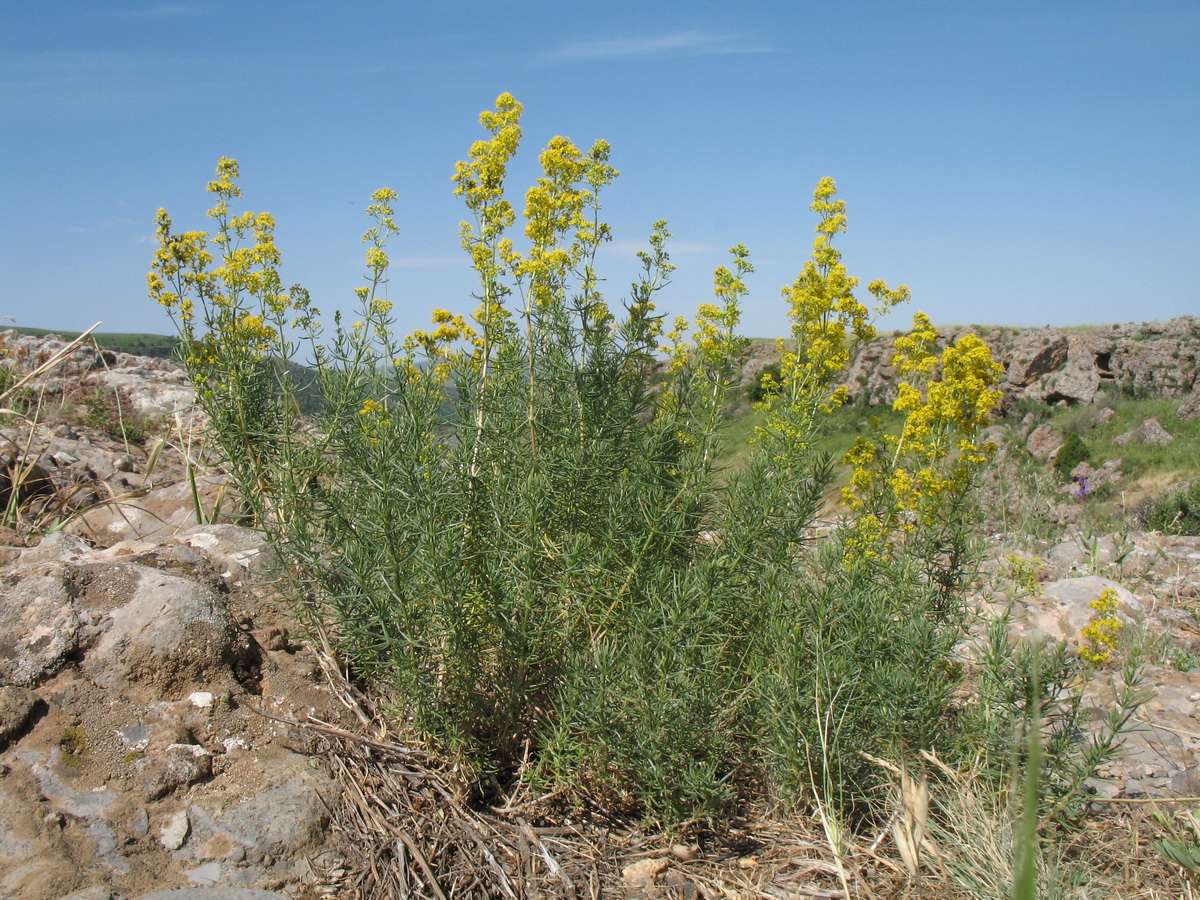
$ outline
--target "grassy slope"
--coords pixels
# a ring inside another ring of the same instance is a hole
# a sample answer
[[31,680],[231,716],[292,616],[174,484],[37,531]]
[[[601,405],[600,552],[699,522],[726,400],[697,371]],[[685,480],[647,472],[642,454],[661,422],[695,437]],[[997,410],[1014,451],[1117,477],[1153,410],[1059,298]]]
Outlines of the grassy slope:
[[[91,335],[101,347],[110,350],[138,355],[164,358],[172,355],[178,343],[178,338],[171,336],[143,333],[116,333],[94,332]],[[75,332],[31,327],[11,326],[11,329],[23,334],[40,337],[50,334],[54,334],[67,341],[79,336],[80,332]]]

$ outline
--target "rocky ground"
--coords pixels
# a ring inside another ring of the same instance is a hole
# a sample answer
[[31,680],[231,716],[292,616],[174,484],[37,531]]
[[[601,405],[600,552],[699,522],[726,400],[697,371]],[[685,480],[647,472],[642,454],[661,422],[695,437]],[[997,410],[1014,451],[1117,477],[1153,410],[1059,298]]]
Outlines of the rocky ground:
[[336,724],[344,716],[313,651],[292,642],[268,587],[253,583],[265,560],[254,532],[226,524],[188,528],[161,541],[122,541],[100,550],[67,533],[51,534],[29,548],[8,548],[0,624],[0,896],[27,898],[111,896],[139,897],[155,889],[192,885],[297,889],[337,867],[325,832],[336,791],[313,757],[313,736],[284,723],[314,716]]
[[[65,407],[103,384],[119,384],[124,402],[169,439],[163,451],[128,443],[101,428],[46,415],[37,426],[18,419],[0,429],[0,500],[21,499],[38,528],[0,531],[0,900],[133,900],[355,896],[347,880],[347,846],[335,814],[347,795],[347,768],[332,767],[317,721],[338,730],[356,726],[343,687],[324,656],[306,641],[271,584],[272,559],[255,533],[228,521],[210,522],[215,507],[231,512],[222,476],[200,472],[198,511],[188,481],[190,390],[170,363],[76,349],[42,396]],[[1014,634],[1076,641],[1095,611],[1087,605],[1109,587],[1119,595],[1118,616],[1148,649],[1145,685],[1150,693],[1123,754],[1092,787],[1105,800],[1200,795],[1200,626],[1193,617],[1200,591],[1200,540],[1131,531],[1098,538],[1065,540],[1034,553],[1003,535],[995,537],[973,603],[984,614],[1012,607]],[[693,851],[668,844],[625,852],[613,870],[632,892],[671,886],[672,896],[706,896],[702,878],[683,878]],[[549,838],[523,824],[512,847],[518,868]],[[9,338],[29,358],[48,357],[61,343]],[[1099,678],[1087,701],[1102,709],[1109,694]],[[549,883],[566,877],[546,862]],[[728,863],[732,872],[748,868],[739,857]]]
[[[179,370],[167,363],[82,348],[37,384],[42,426],[17,419],[0,430],[0,491],[28,491],[27,508],[48,534],[25,537],[8,528],[0,532],[0,898],[103,900],[114,898],[244,898],[337,896],[338,840],[329,833],[330,813],[339,792],[318,761],[315,732],[289,724],[315,718],[333,725],[346,722],[347,710],[327,681],[319,654],[303,642],[270,582],[270,559],[256,533],[228,522],[198,525],[185,458],[189,429],[192,393]],[[149,453],[95,426],[62,422],[64,409],[117,385],[128,421],[151,422],[171,440],[148,472]],[[9,335],[8,350],[28,368],[63,345]],[[208,518],[222,495],[225,479],[199,474],[200,519]]]
[[[991,577],[973,598],[980,610],[994,615],[1011,608],[1011,633],[1014,638],[1056,640],[1079,645],[1084,627],[1098,615],[1090,605],[1108,588],[1120,598],[1114,615],[1125,625],[1119,640],[1126,649],[1138,644],[1147,659],[1142,672],[1147,700],[1139,709],[1120,758],[1103,770],[1106,777],[1089,783],[1098,798],[1200,797],[1200,628],[1193,616],[1200,598],[1200,539],[1131,531],[1090,539],[1077,538],[1051,546],[1044,556],[1014,550],[1000,542],[994,546],[983,569]],[[1115,673],[1101,668],[1085,693],[1085,702],[1098,713],[1108,707]],[[1036,581],[1013,579],[1014,560],[1027,567]]]

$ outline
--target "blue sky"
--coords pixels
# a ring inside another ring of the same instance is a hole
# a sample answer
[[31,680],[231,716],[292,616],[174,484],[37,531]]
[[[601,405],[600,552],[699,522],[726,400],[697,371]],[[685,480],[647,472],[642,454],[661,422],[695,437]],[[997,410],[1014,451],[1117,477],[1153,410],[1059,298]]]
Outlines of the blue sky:
[[1080,324],[1200,315],[1200,3],[943,0],[808,2],[477,2],[470,0],[368,2],[177,0],[0,1],[0,313],[21,324],[79,330],[103,319],[104,330],[171,331],[169,320],[145,296],[154,214],[165,206],[180,229],[204,228],[210,200],[203,190],[222,154],[240,160],[245,207],[275,213],[286,281],[306,284],[323,310],[350,308],[362,275],[364,208],[373,189],[389,185],[400,194],[390,293],[404,330],[423,325],[434,306],[469,311],[473,282],[456,234],[464,211],[450,191],[453,165],[482,134],[476,116],[506,90],[525,104],[523,150],[510,178],[515,202],[536,173],[536,151],[557,133],[584,145],[606,138],[621,175],[604,200],[617,239],[602,259],[610,299],[621,297],[637,266],[633,256],[656,218],[668,219],[677,273],[661,305],[685,314],[710,295],[711,273],[733,243],[745,242],[756,265],[743,331],[776,336],[786,330],[780,288],[793,279],[810,252],[814,218],[807,208],[817,179],[832,175],[848,205],[849,232],[839,240],[850,274],[910,285],[917,307],[941,323]]

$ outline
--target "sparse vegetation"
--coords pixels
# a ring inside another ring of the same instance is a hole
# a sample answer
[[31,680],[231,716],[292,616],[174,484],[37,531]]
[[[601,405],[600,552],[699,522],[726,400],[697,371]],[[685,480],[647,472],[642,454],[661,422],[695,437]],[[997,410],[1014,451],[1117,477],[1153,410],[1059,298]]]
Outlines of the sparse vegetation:
[[[666,223],[655,223],[632,294],[618,307],[600,293],[595,253],[609,237],[599,198],[616,176],[604,141],[585,151],[558,137],[540,155],[544,174],[526,194],[525,247],[508,237],[517,219],[503,182],[520,137],[520,104],[506,94],[480,118],[488,134],[455,169],[456,192],[469,208],[461,238],[480,279],[475,313],[434,312],[432,329],[398,337],[380,287],[386,280],[395,193],[385,188],[372,196],[366,270],[356,320],[323,332],[307,292],[283,287],[271,216],[230,210],[239,193],[236,162],[223,158],[213,183],[215,235],[178,231],[161,211],[150,293],[179,323],[182,355],[243,500],[280,555],[293,600],[359,679],[392,689],[397,727],[453,763],[463,792],[482,805],[538,796],[674,828],[713,827],[738,803],[763,802],[814,816],[839,867],[857,827],[883,821],[889,774],[936,757],[950,786],[965,777],[976,790],[971,816],[999,847],[988,890],[1053,882],[1057,834],[1081,813],[1085,783],[1112,754],[1140,699],[1138,659],[1123,659],[1113,709],[1084,742],[1080,687],[1090,670],[1072,648],[1014,645],[1000,616],[975,660],[961,658],[967,586],[975,576],[980,484],[1009,504],[1012,492],[981,435],[999,399],[997,365],[973,333],[938,351],[936,330],[921,313],[897,342],[898,399],[887,409],[849,407],[838,384],[854,341],[874,337],[870,315],[832,242],[846,222],[831,179],[818,183],[811,208],[819,218],[813,256],[785,292],[792,332],[769,382],[750,386],[759,406],[726,431],[726,410],[741,397],[735,362],[747,344],[737,333],[751,255],[739,244],[715,274],[715,296],[688,319],[662,323],[653,302],[672,270]],[[304,424],[285,366],[299,354],[293,326],[314,355],[325,405]],[[879,313],[908,300],[907,288],[870,283]],[[1029,595],[1039,587],[1034,562],[1012,573]],[[936,811],[946,830],[957,814],[946,797]],[[831,501],[841,504],[838,524],[819,521]],[[1110,445],[1097,427],[1095,459]]]
[[1055,456],[1054,463],[1054,468],[1061,480],[1069,480],[1072,472],[1079,464],[1090,460],[1092,451],[1076,431],[1067,432],[1063,445]]
[[1137,511],[1136,516],[1138,522],[1147,530],[1158,531],[1170,534],[1200,536],[1200,481],[1195,481],[1186,487],[1177,488],[1148,499]]

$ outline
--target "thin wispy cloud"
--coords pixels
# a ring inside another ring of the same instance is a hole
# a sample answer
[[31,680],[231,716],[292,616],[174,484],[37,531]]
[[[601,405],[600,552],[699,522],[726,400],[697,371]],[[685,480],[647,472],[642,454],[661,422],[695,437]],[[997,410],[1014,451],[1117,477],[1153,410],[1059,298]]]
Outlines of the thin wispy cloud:
[[[677,240],[673,238],[667,241],[665,249],[673,257],[717,254],[723,252],[724,248],[716,244],[703,242]],[[650,249],[647,241],[632,239],[617,239],[601,247],[601,252],[620,257],[635,257],[640,252],[645,252]]]
[[87,119],[152,108],[156,103],[176,102],[184,89],[191,95],[210,96],[237,84],[235,76],[226,73],[237,70],[232,63],[221,65],[225,60],[167,53],[156,49],[143,51],[59,51],[45,54],[25,53],[0,56],[0,112],[38,117],[55,116]]
[[561,64],[592,61],[627,59],[648,59],[672,57],[689,57],[769,52],[770,48],[764,41],[751,35],[694,31],[682,31],[664,34],[644,36],[628,36],[602,40],[565,43],[538,56],[535,61],[542,64]]

